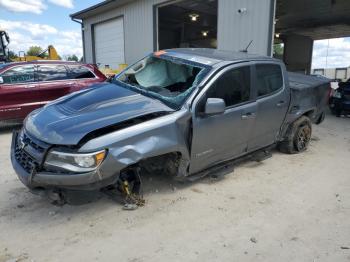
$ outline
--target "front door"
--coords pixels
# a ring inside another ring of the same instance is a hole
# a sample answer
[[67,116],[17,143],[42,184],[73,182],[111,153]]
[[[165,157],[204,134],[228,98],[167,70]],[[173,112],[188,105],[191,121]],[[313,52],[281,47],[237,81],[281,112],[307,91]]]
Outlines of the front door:
[[275,143],[280,131],[281,126],[284,121],[290,102],[290,97],[289,88],[284,84],[282,69],[280,63],[263,63],[261,62],[256,64],[255,68],[256,76],[254,79],[255,90],[257,99],[257,112],[254,132],[248,146],[248,150],[251,151],[265,147]]
[[[247,150],[248,141],[252,132],[254,126],[256,113],[256,104],[251,87],[251,70],[252,66],[248,64],[237,66],[238,65],[231,66],[220,72],[211,81],[203,90],[194,103],[193,127],[193,131],[190,173],[192,174],[209,167],[217,163],[245,154]],[[205,115],[204,110],[206,102],[208,98],[220,98],[224,100],[226,105],[224,113],[216,115]]]
[[0,120],[18,119],[22,119],[29,113],[33,110],[41,106],[39,98],[40,98],[40,90],[35,75],[35,69],[34,65],[31,64],[27,65],[23,65],[11,67],[0,75],[2,79],[0,86]]

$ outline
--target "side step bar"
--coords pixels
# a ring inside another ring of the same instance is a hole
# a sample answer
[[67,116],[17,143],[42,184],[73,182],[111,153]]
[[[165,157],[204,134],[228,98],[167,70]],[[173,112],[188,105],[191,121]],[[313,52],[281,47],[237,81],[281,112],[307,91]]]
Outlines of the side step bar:
[[236,159],[229,160],[218,164],[205,170],[195,174],[189,176],[184,178],[183,180],[192,182],[205,177],[209,175],[216,179],[219,178],[223,177],[225,175],[234,171],[234,166],[235,166],[240,163],[248,160],[252,161],[261,162],[267,159],[272,157],[272,154],[270,150],[275,146],[273,145],[268,147],[267,147],[254,152]]

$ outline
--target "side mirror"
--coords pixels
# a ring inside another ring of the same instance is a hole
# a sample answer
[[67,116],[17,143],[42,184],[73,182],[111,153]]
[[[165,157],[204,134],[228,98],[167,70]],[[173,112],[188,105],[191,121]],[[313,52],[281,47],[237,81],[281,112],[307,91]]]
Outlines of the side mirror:
[[0,76],[0,84],[3,84],[4,82],[3,77]]
[[205,105],[205,114],[207,115],[211,115],[220,114],[224,113],[226,106],[225,102],[223,99],[219,98],[208,98]]

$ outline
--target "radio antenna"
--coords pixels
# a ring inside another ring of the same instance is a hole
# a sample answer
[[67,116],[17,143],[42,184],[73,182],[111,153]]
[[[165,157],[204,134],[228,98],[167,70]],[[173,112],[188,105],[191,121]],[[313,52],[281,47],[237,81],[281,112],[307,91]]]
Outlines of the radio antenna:
[[245,49],[241,50],[240,52],[248,53],[248,49],[252,43],[254,41],[252,40],[251,40],[248,45],[247,45]]

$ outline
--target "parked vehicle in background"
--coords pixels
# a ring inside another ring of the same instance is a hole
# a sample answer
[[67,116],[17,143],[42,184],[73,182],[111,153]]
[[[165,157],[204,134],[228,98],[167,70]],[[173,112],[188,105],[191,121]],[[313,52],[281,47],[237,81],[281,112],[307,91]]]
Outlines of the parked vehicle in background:
[[330,96],[329,104],[331,112],[338,117],[343,113],[350,113],[350,79],[349,79],[345,82],[339,82],[338,85],[339,86],[337,89],[333,89]]
[[[138,192],[141,177],[145,173],[160,173],[182,179],[193,178],[215,167],[226,167],[227,161],[254,154],[260,160],[269,156],[268,149],[277,144],[282,152],[297,153],[306,150],[311,139],[312,123],[318,124],[323,121],[329,95],[329,79],[288,73],[280,60],[246,54],[208,49],[173,49],[151,54],[125,70],[108,83],[67,96],[31,113],[26,119],[22,131],[14,133],[11,154],[12,164],[21,181],[32,190],[46,190],[54,201],[63,201],[69,190],[92,190],[136,184],[138,189],[133,188],[132,192]],[[124,192],[130,192],[127,186]]]
[[92,84],[105,81],[106,77],[95,67],[91,65],[73,62],[53,61],[34,61],[28,62],[8,63],[0,65],[0,121],[9,120],[22,120],[32,111],[44,105],[49,102],[67,94],[86,88]]

